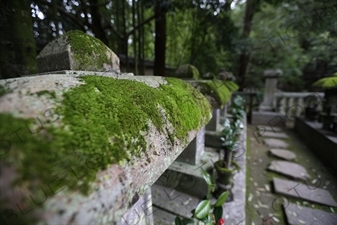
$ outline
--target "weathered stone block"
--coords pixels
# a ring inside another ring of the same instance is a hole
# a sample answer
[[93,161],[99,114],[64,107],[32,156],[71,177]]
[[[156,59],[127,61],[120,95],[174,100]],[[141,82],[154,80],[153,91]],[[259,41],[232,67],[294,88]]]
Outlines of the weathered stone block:
[[[117,224],[134,203],[136,199],[146,191],[172,163],[194,138],[200,129],[204,127],[211,117],[211,106],[201,93],[181,79],[149,76],[119,76],[109,73],[102,76],[83,74],[53,74],[0,80],[0,84],[4,90],[0,99],[0,135],[5,141],[0,146],[1,157],[0,190],[1,211],[9,211],[18,216],[16,224]],[[32,210],[23,216],[17,205],[21,206],[22,210]],[[21,140],[12,132],[17,132]]]
[[209,131],[217,131],[220,120],[220,109],[213,109],[212,116],[211,120],[209,122],[206,126],[206,130]]
[[199,164],[201,158],[204,153],[205,139],[205,128],[202,128],[193,140],[182,153],[178,156],[177,161],[184,162],[194,165]]
[[179,67],[178,68],[176,72],[176,77],[181,78],[188,78],[199,79],[200,77],[200,75],[198,70],[195,66],[188,64],[184,64],[186,65],[182,65]]
[[55,71],[66,70],[102,71],[113,71],[120,72],[119,59],[115,53],[110,49],[100,40],[80,31],[70,31],[65,34],[56,38],[55,40],[51,42],[41,51],[37,57],[37,65],[39,73]]

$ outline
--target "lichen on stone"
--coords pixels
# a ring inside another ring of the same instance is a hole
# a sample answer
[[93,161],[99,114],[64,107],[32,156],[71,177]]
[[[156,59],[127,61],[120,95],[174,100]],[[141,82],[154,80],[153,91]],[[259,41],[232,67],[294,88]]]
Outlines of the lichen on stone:
[[[150,147],[145,138],[150,126],[155,126],[159,132],[164,132],[165,120],[160,112],[160,107],[164,107],[167,119],[174,126],[174,131],[169,135],[172,141],[185,142],[189,131],[198,130],[210,119],[211,108],[207,100],[194,88],[180,79],[172,78],[166,78],[167,82],[156,89],[141,82],[124,79],[115,79],[110,77],[84,76],[79,78],[85,83],[63,93],[62,103],[56,107],[55,114],[60,115],[61,122],[56,126],[46,123],[41,131],[36,125],[37,121],[30,119],[24,119],[16,118],[9,114],[0,113],[0,119],[4,122],[0,129],[0,135],[11,143],[11,148],[8,152],[5,146],[1,146],[1,159],[13,166],[18,172],[17,183],[33,185],[37,179],[43,184],[47,184],[58,176],[60,187],[65,186],[71,190],[79,191],[84,194],[91,193],[91,183],[96,180],[96,175],[98,171],[106,169],[110,164],[121,164],[130,161],[132,157],[140,157]],[[20,139],[11,133],[19,129]]]

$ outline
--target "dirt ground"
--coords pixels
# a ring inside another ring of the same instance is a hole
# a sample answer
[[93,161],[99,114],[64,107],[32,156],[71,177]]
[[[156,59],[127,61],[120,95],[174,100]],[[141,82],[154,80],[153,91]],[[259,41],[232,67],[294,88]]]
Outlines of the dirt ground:
[[[267,170],[268,164],[273,160],[277,160],[277,158],[269,155],[268,152],[269,148],[263,144],[263,137],[255,138],[253,133],[256,129],[256,126],[248,125],[247,132],[247,171],[246,182],[247,186],[246,193],[246,224],[249,225],[272,224],[287,225],[285,213],[281,205],[285,202],[289,201],[289,202],[303,206],[335,213],[337,214],[337,208],[325,206],[295,198],[282,196],[273,192],[272,178],[275,177],[291,180],[293,179],[268,171]],[[290,137],[284,140],[291,146],[287,149],[294,152],[297,156],[296,162],[305,167],[312,178],[309,180],[308,184],[318,186],[329,191],[337,202],[337,178],[336,174],[329,171],[301,141],[291,128],[283,128],[284,132]],[[319,185],[316,180],[321,180]]]

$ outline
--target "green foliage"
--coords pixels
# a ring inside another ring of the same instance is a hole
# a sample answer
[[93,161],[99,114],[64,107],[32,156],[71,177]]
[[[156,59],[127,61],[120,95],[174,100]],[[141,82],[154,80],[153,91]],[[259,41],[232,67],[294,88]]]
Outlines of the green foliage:
[[330,77],[326,77],[319,80],[314,83],[313,86],[316,86],[321,87],[326,89],[333,88],[337,88],[337,73],[334,74],[334,75]]
[[210,175],[205,171],[203,171],[203,176],[208,186],[208,193],[205,200],[201,201],[194,210],[191,211],[193,219],[183,219],[183,220],[178,217],[175,218],[175,225],[194,223],[194,219],[201,221],[205,224],[208,225],[216,225],[218,220],[221,219],[223,214],[223,210],[222,205],[226,202],[229,193],[227,192],[222,193],[218,198],[215,204],[211,204],[210,200],[212,195],[212,192],[214,192],[215,185],[212,180]]

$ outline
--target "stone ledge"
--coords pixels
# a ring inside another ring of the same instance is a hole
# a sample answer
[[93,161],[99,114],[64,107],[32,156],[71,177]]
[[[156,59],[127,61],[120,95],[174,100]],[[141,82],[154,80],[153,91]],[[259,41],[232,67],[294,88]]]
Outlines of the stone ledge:
[[[178,84],[172,86],[185,90],[185,95],[181,96],[174,91],[167,94],[166,109],[158,111],[165,120],[161,131],[153,123],[149,123],[149,130],[147,134],[139,134],[146,139],[146,152],[140,152],[139,156],[131,154],[129,160],[108,164],[105,169],[101,169],[97,172],[94,180],[88,184],[92,190],[86,195],[79,190],[68,187],[68,183],[60,183],[60,172],[49,174],[50,168],[43,169],[34,166],[44,162],[39,161],[39,152],[48,151],[47,156],[61,152],[62,146],[54,142],[54,137],[49,135],[48,130],[53,130],[57,133],[67,131],[74,126],[78,129],[86,129],[83,134],[90,137],[100,130],[98,124],[90,129],[85,126],[88,118],[84,118],[83,122],[65,126],[67,116],[63,114],[49,113],[46,117],[47,110],[57,108],[65,98],[64,94],[86,84],[82,74],[53,74],[4,80],[0,80],[0,85],[6,88],[8,92],[0,97],[0,114],[2,122],[9,118],[15,122],[12,130],[6,130],[9,126],[1,127],[1,134],[13,148],[8,150],[1,146],[2,155],[0,180],[1,186],[1,198],[4,202],[1,207],[2,210],[10,210],[17,217],[16,224],[70,224],[116,224],[131,207],[172,163],[193,139],[199,130],[207,124],[211,116],[211,107],[201,93],[179,79],[174,79]],[[168,120],[173,117],[173,123],[186,119],[180,112],[176,115],[170,109],[174,109],[174,105],[183,103],[198,108],[199,112],[195,114],[190,110],[188,117],[200,118],[199,125],[183,134],[183,138],[175,136],[175,125]],[[99,81],[110,85],[111,78],[125,86],[124,80],[133,81],[147,85],[149,89],[168,84],[166,78],[150,76],[124,76],[118,77],[111,75],[103,76]],[[28,131],[36,131],[40,128],[34,124],[22,128],[20,135],[26,134],[28,141],[41,135],[37,142],[31,141],[26,145],[20,145],[19,140],[14,141],[15,124],[23,125],[20,119],[25,120],[36,118],[47,129],[40,133],[41,129],[33,134]],[[20,161],[21,157],[25,155],[31,144],[35,159],[26,163],[24,168],[15,168],[20,164],[10,164],[14,161]],[[88,179],[86,173],[71,174],[67,172],[67,176],[75,175],[74,182],[81,187]],[[12,182],[16,178],[21,178],[22,172],[26,172],[25,183],[32,186],[21,185],[13,186]],[[80,115],[96,105],[92,103],[83,101],[87,106],[83,108],[77,108],[73,113]],[[39,141],[43,142],[45,138],[50,138],[46,145],[38,149],[33,148]],[[114,135],[115,129],[108,130],[111,141],[122,138]],[[129,150],[133,152],[136,146],[132,143],[117,152]],[[102,161],[110,160],[107,156],[109,152],[101,151]],[[121,105],[116,107],[120,110],[131,107],[122,101]],[[76,141],[76,132],[69,136],[69,142]],[[89,160],[93,160],[92,153],[84,160],[86,167]],[[92,144],[92,140],[87,143],[79,141],[80,145]],[[136,123],[129,126],[140,130]],[[97,82],[95,91],[102,92],[96,87],[101,87]],[[48,194],[43,197],[44,190],[48,190]],[[32,201],[30,196],[41,201]],[[69,149],[69,158],[73,149]],[[113,112],[106,111],[107,116]],[[40,175],[47,179],[41,180]],[[83,96],[90,92],[83,92]],[[115,98],[124,98],[122,95]],[[56,152],[52,151],[55,146]],[[153,119],[151,114],[149,119]],[[125,90],[129,92],[133,90]],[[66,147],[68,143],[64,143]]]

